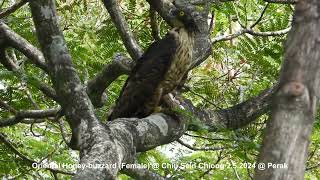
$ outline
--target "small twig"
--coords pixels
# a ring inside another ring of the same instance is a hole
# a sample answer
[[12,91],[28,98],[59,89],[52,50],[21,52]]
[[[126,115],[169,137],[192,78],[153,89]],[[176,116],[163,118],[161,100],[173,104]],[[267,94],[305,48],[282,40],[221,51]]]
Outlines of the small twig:
[[[39,163],[40,163],[47,159],[53,155],[54,155],[54,154],[58,149],[59,148],[55,148],[52,152],[48,153],[45,157],[40,160]],[[62,141],[58,144],[60,145],[64,142]]]
[[315,148],[310,154],[308,158],[308,161],[312,159],[318,149],[318,146],[315,147]]
[[189,91],[193,94],[199,97],[208,103],[212,105],[216,108],[218,109],[222,109],[222,108],[210,101],[200,94],[197,93],[190,88],[191,87],[184,86],[185,89]]
[[43,135],[39,134],[40,135],[36,134],[33,130],[33,127],[35,124],[36,123],[32,123],[30,126],[30,131],[34,137],[40,137]]
[[233,164],[232,160],[228,159],[235,174],[237,179],[240,180],[241,180],[241,179],[238,174],[238,173],[233,165]]
[[248,28],[247,33],[254,36],[277,36],[287,34],[291,29],[291,27],[281,30],[277,31],[262,32],[258,32],[251,30],[253,29],[249,29]]
[[[25,161],[27,161],[28,165],[32,167],[32,164],[37,163],[35,164],[39,164],[39,163],[31,159],[22,153],[17,149],[13,143],[9,142],[11,141],[6,138],[6,135],[0,132],[0,140],[9,148],[17,155]],[[68,175],[75,175],[75,173],[71,172],[67,172],[62,170],[50,168],[43,168],[50,171],[53,173],[58,173]]]
[[257,25],[262,19],[266,11],[269,6],[269,3],[267,3],[262,12],[260,15],[260,16],[256,22],[250,26],[251,29]]
[[307,166],[306,171],[309,171],[313,169],[320,168],[320,163],[314,166],[308,167]]
[[[201,175],[200,175],[198,179],[202,179],[205,175],[209,174],[209,173],[216,168],[212,167],[210,168]],[[222,155],[222,151],[220,151],[218,157],[217,161],[214,163],[215,165],[219,163],[223,158]]]
[[3,0],[0,6],[0,10],[1,9],[5,2],[5,0]]
[[237,139],[233,139],[219,138],[212,138],[206,137],[195,135],[189,134],[187,133],[183,134],[191,137],[199,138],[207,140],[220,141],[239,141]]
[[[230,147],[207,147],[199,148],[191,146],[183,142],[182,140],[178,139],[177,142],[182,145],[192,150],[197,151],[217,151],[232,148]],[[234,148],[238,146],[233,146],[235,147],[231,147]]]
[[62,137],[63,141],[70,147],[70,140],[67,140],[71,138],[68,138],[67,131],[65,129],[64,121],[61,119],[62,115],[63,114],[58,113],[56,117],[55,118],[57,122],[58,122]]
[[30,159],[25,155],[18,151],[17,147],[16,149],[15,147],[6,137],[6,135],[0,132],[0,140],[8,147],[16,154],[23,159],[23,160],[28,162],[29,164],[30,165],[35,162],[36,161],[34,161]]
[[[234,4],[233,2],[232,5],[236,13],[237,21],[241,27],[245,29],[246,27],[246,25],[243,25],[241,21],[239,13],[236,9],[237,9]],[[231,25],[231,20],[232,22],[231,18],[229,18],[230,20],[230,27]]]
[[215,16],[214,11],[212,11],[211,14],[212,14],[211,18],[208,33],[209,31],[209,33],[213,31],[215,24],[215,18],[214,20]]
[[36,109],[40,109],[40,107],[39,106],[33,98],[32,95],[28,89],[24,90],[26,91],[26,94],[28,98],[31,102],[34,108]]
[[298,0],[263,0],[266,2],[271,3],[286,4],[294,4],[298,2]]

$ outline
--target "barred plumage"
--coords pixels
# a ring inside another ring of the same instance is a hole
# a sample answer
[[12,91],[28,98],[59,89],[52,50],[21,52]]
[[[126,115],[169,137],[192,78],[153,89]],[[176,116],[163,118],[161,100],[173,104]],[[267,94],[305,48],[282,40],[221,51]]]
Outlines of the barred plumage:
[[132,71],[123,88],[113,110],[108,119],[111,120],[122,117],[135,117],[142,118],[151,114],[158,105],[162,96],[169,93],[175,89],[186,74],[190,66],[192,59],[192,54],[194,39],[195,24],[190,14],[181,10],[177,10],[175,13],[180,21],[180,25],[169,31],[163,39],[152,44],[138,61],[136,66]]

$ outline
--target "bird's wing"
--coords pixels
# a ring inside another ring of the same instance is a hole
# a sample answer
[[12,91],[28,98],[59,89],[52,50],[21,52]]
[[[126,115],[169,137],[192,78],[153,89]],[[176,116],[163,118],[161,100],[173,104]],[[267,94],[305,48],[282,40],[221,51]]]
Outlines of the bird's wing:
[[161,81],[164,77],[166,71],[170,65],[177,47],[175,34],[168,33],[164,38],[159,41],[152,43],[143,55],[138,61],[122,89],[122,90],[111,115],[109,117],[109,121],[121,117],[138,117],[140,118],[149,115],[148,109],[147,104],[153,104],[146,102],[151,101],[157,99],[153,96],[158,93],[158,86]]

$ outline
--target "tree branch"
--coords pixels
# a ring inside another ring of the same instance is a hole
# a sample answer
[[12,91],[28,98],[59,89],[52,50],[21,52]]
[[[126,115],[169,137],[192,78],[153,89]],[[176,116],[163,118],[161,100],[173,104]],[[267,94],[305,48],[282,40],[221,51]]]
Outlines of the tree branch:
[[177,140],[178,143],[194,151],[217,151],[231,148],[235,148],[238,146],[228,147],[201,147],[203,148],[194,147],[186,143],[179,139],[180,140]]
[[19,123],[25,119],[27,118],[38,119],[46,118],[51,117],[55,117],[57,112],[60,110],[57,108],[54,109],[42,110],[32,110],[20,111],[15,114],[15,116],[7,119],[1,119],[0,122],[0,127],[11,126],[15,124]]
[[320,24],[319,17],[320,1],[316,0],[310,0],[308,1],[299,1],[296,5],[293,17],[292,29],[288,35],[286,43],[284,59],[281,68],[279,79],[279,87],[274,96],[272,104],[273,106],[270,118],[267,123],[262,144],[257,163],[285,164],[287,168],[267,168],[263,170],[256,168],[254,179],[271,179],[275,177],[286,180],[293,179],[304,179],[305,167],[309,152],[310,141],[318,110],[320,91],[320,54],[318,50],[320,42],[316,40],[320,35]]
[[306,168],[306,171],[308,171],[318,168],[320,168],[320,163],[317,164],[313,166],[309,167]]
[[67,49],[63,34],[59,27],[57,17],[56,9],[54,0],[33,0],[29,2],[38,38],[42,51],[50,69],[49,68],[50,73],[59,101],[72,130],[72,137],[71,144],[73,149],[79,149],[81,144],[83,144],[85,134],[91,131],[91,123],[99,123],[93,111],[93,107],[88,96],[72,63],[71,57]]
[[250,34],[254,36],[277,36],[286,34],[290,31],[291,27],[285,29],[277,31],[263,32],[257,32],[251,29],[241,29],[236,32],[233,34],[218,36],[212,39],[212,44],[214,44],[221,41],[227,41],[236,38],[241,35],[245,34],[246,33]]
[[[0,140],[17,155],[25,161],[26,161],[29,166],[32,167],[32,164],[38,164],[37,162],[31,159],[19,151],[11,141],[6,138],[6,135],[0,132]],[[67,172],[62,170],[50,168],[43,168],[45,169],[55,173],[58,173],[68,175],[73,175],[75,174],[71,172]]]
[[217,3],[226,2],[237,1],[235,0],[191,0],[191,4],[196,5],[202,5],[210,3]]
[[296,4],[298,0],[263,0],[266,2],[270,3],[285,4]]
[[262,19],[266,11],[269,6],[269,3],[267,3],[267,4],[264,8],[259,17],[256,21],[256,22],[251,25],[250,28],[251,29],[255,27]]
[[1,132],[0,133],[0,140],[8,147],[16,154],[25,161],[28,162],[29,165],[31,166],[35,161],[32,160],[25,155],[18,151],[15,147],[6,137],[6,135]]
[[3,34],[8,44],[21,52],[27,57],[31,60],[31,62],[43,70],[48,73],[48,68],[46,63],[45,62],[43,55],[40,51],[27,41],[23,38],[10,29],[6,24],[1,21],[0,22],[0,33]]
[[58,102],[59,98],[58,100],[58,95],[57,95],[55,90],[53,88],[46,84],[40,81],[38,82],[37,82],[39,86],[37,88],[44,93],[47,97],[51,98],[57,102]]
[[155,41],[159,41],[161,39],[159,30],[159,26],[157,22],[157,15],[155,9],[154,10],[151,6],[149,12],[150,22],[152,33],[153,38],[154,36]]
[[277,84],[272,87],[272,88],[262,91],[259,95],[241,103],[226,109],[216,111],[221,119],[228,129],[237,129],[245,126],[249,124],[256,119],[270,110],[272,98],[274,94],[277,90],[278,88],[278,84]]
[[129,74],[135,63],[129,58],[127,56],[120,54],[116,54],[113,59],[111,63],[112,64],[107,64],[93,79],[88,82],[87,87],[87,92],[91,100],[91,101],[95,107],[101,107],[105,104],[106,100],[107,100],[106,95],[102,95],[107,87],[115,80],[120,76],[124,74]]
[[150,169],[140,168],[125,168],[120,171],[131,177],[137,180],[143,180],[147,179],[158,180],[165,180],[168,178],[163,177],[156,173],[149,170]]
[[169,16],[170,13],[169,12],[175,8],[173,4],[168,1],[164,0],[147,0],[151,7],[155,9],[159,14],[169,25],[173,26],[174,23],[172,17]]
[[[0,44],[0,61],[10,61],[4,63],[9,65],[4,67],[11,71],[15,71],[19,69],[19,67],[11,61],[10,60],[6,55],[5,50],[6,46],[10,45],[18,50],[31,60],[32,63],[43,70],[47,73],[49,73],[48,68],[42,53],[35,47],[26,40],[20,36],[10,29],[7,25],[0,21],[0,27],[1,37],[5,42],[1,43],[7,45],[5,46]],[[57,95],[54,89],[53,89],[48,85],[39,80],[38,80],[34,78],[32,79],[37,81],[37,88],[42,91],[45,95],[51,98],[56,101],[58,101]]]
[[27,0],[21,0],[15,3],[15,4],[8,8],[0,12],[0,19],[1,19],[9,15],[14,12],[20,8],[28,2]]
[[143,52],[143,51],[136,40],[132,32],[129,28],[127,23],[120,9],[117,4],[117,0],[103,0],[103,2],[110,15],[112,20],[114,24],[117,28],[119,32],[123,42],[128,52],[132,58],[132,59],[136,60],[142,56]]
[[0,107],[1,107],[8,110],[10,112],[14,114],[16,114],[18,111],[5,102],[1,100],[0,101]]
[[0,62],[7,70],[11,71],[15,71],[19,69],[19,66],[14,62],[13,61],[7,54],[5,50],[5,47],[0,47]]
[[94,128],[90,136],[91,141],[87,141],[87,145],[80,162],[82,164],[95,164],[102,163],[115,164],[116,168],[96,169],[93,172],[92,168],[88,168],[80,169],[74,179],[80,179],[115,179],[118,172],[122,166],[123,163],[128,164],[134,162],[135,154],[137,152],[143,152],[154,148],[158,146],[172,142],[178,139],[186,131],[186,122],[185,118],[178,116],[172,117],[161,113],[157,113],[142,119],[132,118],[120,118],[106,124],[107,126],[97,123]]
[[[191,101],[178,97],[179,101],[184,108],[186,110],[190,112],[197,118],[206,126],[208,127],[210,131],[215,131],[220,128],[235,129],[241,128],[247,125],[253,121],[260,116],[264,114],[269,111],[270,107],[271,100],[274,93],[277,89],[279,85],[274,85],[273,87],[262,92],[256,97],[254,97],[248,100],[234,106],[226,109],[217,110],[207,109],[200,109],[194,106]],[[191,131],[192,127],[189,127]]]
[[284,35],[288,33],[291,29],[291,27],[281,30],[277,31],[263,32],[256,32],[251,29],[248,29],[247,33],[252,35],[255,36],[275,36]]

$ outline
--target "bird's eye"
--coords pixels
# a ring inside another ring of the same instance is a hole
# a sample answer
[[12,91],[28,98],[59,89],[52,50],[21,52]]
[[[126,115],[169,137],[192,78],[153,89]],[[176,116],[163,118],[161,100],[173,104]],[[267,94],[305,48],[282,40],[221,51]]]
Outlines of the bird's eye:
[[179,14],[180,16],[184,16],[185,15],[184,11],[180,11]]

